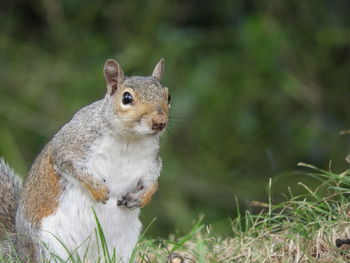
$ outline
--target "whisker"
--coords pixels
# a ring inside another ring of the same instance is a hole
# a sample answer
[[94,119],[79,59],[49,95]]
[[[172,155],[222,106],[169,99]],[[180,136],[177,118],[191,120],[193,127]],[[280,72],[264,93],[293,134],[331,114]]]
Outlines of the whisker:
[[172,135],[172,133],[168,127],[167,126],[165,131],[170,135]]
[[173,120],[169,119],[168,122],[168,123],[177,124],[182,123],[185,121],[181,121]]
[[193,121],[193,119],[186,117],[180,117],[171,115],[170,117],[169,115],[169,119],[181,120],[186,121]]

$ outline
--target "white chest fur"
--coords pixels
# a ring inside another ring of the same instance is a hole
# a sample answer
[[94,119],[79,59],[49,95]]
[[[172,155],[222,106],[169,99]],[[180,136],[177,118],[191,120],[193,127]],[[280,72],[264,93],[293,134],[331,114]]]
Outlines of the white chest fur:
[[43,220],[41,227],[41,234],[43,241],[47,243],[51,251],[63,259],[67,260],[67,251],[57,239],[63,242],[70,252],[76,249],[76,253],[83,259],[85,253],[92,262],[99,256],[95,233],[96,224],[92,210],[95,210],[103,229],[110,251],[116,250],[116,254],[124,262],[128,262],[141,230],[141,224],[138,218],[140,209],[131,210],[117,206],[117,200],[128,192],[134,191],[139,180],[156,180],[160,172],[161,165],[158,159],[158,140],[152,137],[137,141],[121,142],[111,136],[106,136],[97,142],[90,155],[86,166],[88,171],[97,178],[105,179],[110,191],[110,198],[105,205],[95,202],[86,189],[68,180],[64,181],[66,191],[61,195],[58,210]]
[[160,170],[160,164],[157,159],[158,155],[158,142],[156,138],[151,137],[144,139],[132,140],[120,142],[120,141],[111,136],[105,136],[95,147],[89,160],[87,168],[95,176],[101,179],[105,179],[111,193],[110,196],[111,199],[118,199],[127,193],[136,189],[137,184],[140,179],[147,180],[151,179],[155,180],[159,176]]

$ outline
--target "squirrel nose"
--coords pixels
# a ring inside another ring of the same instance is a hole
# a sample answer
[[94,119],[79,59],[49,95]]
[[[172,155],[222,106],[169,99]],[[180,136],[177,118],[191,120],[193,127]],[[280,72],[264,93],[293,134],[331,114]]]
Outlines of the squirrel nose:
[[153,120],[152,123],[152,130],[159,131],[163,130],[166,125],[166,122],[157,122]]

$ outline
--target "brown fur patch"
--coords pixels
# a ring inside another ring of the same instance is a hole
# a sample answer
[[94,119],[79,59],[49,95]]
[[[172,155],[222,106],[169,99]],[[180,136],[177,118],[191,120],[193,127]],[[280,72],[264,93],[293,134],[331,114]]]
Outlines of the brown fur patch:
[[145,192],[142,196],[141,199],[141,207],[143,207],[149,204],[152,198],[152,197],[157,190],[158,188],[158,183],[157,181],[151,185]]
[[106,202],[109,198],[109,191],[108,187],[104,184],[99,182],[93,178],[89,177],[85,177],[87,178],[82,178],[82,181],[84,186],[91,194],[94,199],[99,202]]
[[26,181],[25,181],[23,193],[20,200],[25,200],[25,212],[28,220],[38,227],[39,227],[42,219],[54,213],[58,207],[59,201],[59,197],[63,191],[59,181],[60,177],[55,170],[53,164],[51,154],[51,149],[50,145],[47,145],[34,162],[28,174]]

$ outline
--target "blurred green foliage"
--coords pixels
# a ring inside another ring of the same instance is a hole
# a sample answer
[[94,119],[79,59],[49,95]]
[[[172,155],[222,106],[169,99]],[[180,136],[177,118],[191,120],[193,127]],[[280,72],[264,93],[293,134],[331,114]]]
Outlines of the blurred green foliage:
[[103,62],[109,58],[117,59],[127,75],[148,75],[161,57],[166,58],[166,75],[163,83],[168,86],[172,94],[172,116],[169,129],[162,142],[162,155],[164,162],[159,191],[151,205],[144,209],[142,217],[145,225],[157,216],[157,221],[150,229],[150,235],[165,235],[175,229],[187,230],[199,213],[204,213],[206,221],[222,232],[229,228],[229,219],[235,216],[235,195],[242,209],[248,207],[250,200],[266,200],[266,186],[270,177],[274,178],[274,197],[279,200],[289,185],[294,191],[299,191],[297,182],[307,180],[295,171],[298,160],[326,168],[332,159],[332,169],[342,169],[348,165],[344,159],[349,150],[349,135],[339,136],[340,131],[350,128],[350,1],[340,0],[279,1],[275,0],[237,1],[160,0],[148,1],[43,0],[39,1],[14,0],[3,2],[0,12],[0,153],[23,176],[41,148],[53,135],[79,108],[104,96],[105,84],[102,73]]

